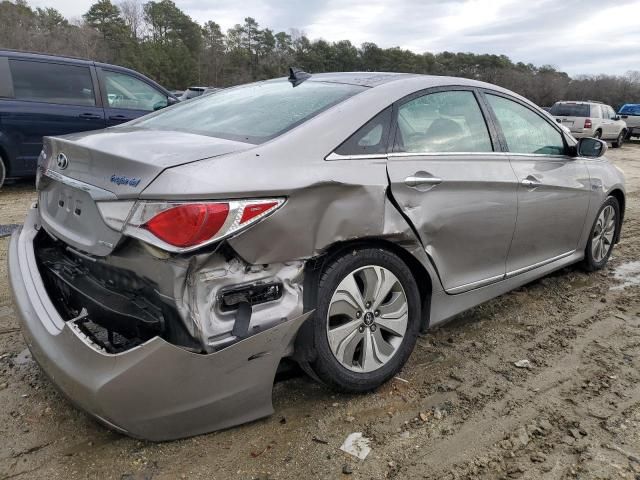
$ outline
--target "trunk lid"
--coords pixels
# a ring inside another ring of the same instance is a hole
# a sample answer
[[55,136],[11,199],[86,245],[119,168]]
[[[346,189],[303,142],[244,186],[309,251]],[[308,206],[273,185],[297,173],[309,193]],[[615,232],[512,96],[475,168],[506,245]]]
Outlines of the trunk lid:
[[[92,132],[87,132],[57,137],[45,137],[44,141],[48,159],[47,168],[65,176],[111,192],[121,199],[136,198],[164,169],[203,159],[248,149],[254,145],[219,138],[176,131],[151,130],[132,127],[118,127]],[[66,157],[66,165],[56,162],[61,154]]]
[[46,157],[40,167],[38,184],[39,210],[42,223],[47,232],[76,249],[97,256],[108,256],[121,240],[123,234],[106,225],[95,202],[121,200],[123,208],[131,209],[142,191],[165,169],[195,161],[251,148],[254,145],[217,138],[173,131],[164,131],[117,127],[112,129],[69,135],[62,137],[45,137],[44,146]]

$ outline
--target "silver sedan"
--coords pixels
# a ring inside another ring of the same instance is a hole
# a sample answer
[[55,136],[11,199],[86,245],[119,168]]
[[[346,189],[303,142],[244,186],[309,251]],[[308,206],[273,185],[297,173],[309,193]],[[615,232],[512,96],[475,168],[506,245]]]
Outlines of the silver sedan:
[[624,175],[605,159],[606,143],[587,138],[576,141],[538,107],[518,95],[494,85],[458,78],[382,73],[309,74],[292,69],[290,77],[235,87],[105,130],[45,139],[38,175],[38,203],[31,208],[23,228],[12,236],[9,256],[10,280],[25,336],[36,360],[66,395],[105,424],[130,435],[156,440],[184,437],[246,422],[272,413],[271,388],[281,358],[292,357],[315,379],[342,391],[363,392],[375,389],[398,372],[410,355],[420,331],[436,326],[469,308],[565,266],[579,262],[589,271],[604,267],[620,234],[625,206]]

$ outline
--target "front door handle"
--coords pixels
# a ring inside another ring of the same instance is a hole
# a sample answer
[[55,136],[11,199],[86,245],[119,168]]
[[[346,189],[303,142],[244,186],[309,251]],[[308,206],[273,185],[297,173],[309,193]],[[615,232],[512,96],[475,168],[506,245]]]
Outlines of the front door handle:
[[541,182],[538,179],[531,175],[529,175],[529,176],[522,180],[521,183],[524,186],[528,188],[535,188],[541,186]]
[[419,171],[412,175],[405,178],[405,184],[410,187],[420,189],[420,187],[432,187],[439,184],[444,180],[431,174],[423,171]]

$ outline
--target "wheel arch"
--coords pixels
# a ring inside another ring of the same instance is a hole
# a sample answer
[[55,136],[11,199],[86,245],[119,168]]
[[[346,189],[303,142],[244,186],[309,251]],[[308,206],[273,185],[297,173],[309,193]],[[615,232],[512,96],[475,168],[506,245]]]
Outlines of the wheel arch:
[[618,201],[620,213],[620,227],[618,228],[618,232],[614,243],[618,243],[620,239],[620,233],[622,224],[624,219],[626,203],[626,199],[623,191],[619,188],[615,188],[609,192],[607,196],[613,196]]
[[352,249],[377,248],[389,251],[397,255],[407,266],[415,278],[420,296],[421,306],[421,331],[427,330],[429,324],[431,297],[433,290],[434,280],[425,266],[412,253],[402,246],[385,238],[375,237],[369,237],[352,240],[337,242],[328,247],[323,254],[308,261],[305,266],[304,293],[304,311],[315,309],[317,298],[317,284],[324,269],[337,257]]

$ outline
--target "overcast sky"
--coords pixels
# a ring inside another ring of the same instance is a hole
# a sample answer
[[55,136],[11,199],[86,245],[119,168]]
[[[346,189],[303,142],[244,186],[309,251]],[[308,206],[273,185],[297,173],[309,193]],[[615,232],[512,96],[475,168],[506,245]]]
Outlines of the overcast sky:
[[[213,20],[226,29],[240,23],[248,16],[254,17],[260,25],[278,31],[294,28],[302,31],[312,39],[321,38],[331,41],[346,39],[359,46],[363,41],[372,41],[383,47],[399,46],[418,52],[462,51],[467,52],[505,54],[515,61],[531,62],[537,65],[550,64],[572,75],[597,73],[622,74],[629,70],[640,70],[640,0],[480,0],[205,0],[174,0],[176,5],[198,22]],[[80,17],[89,7],[93,0],[30,0],[29,5],[55,7],[68,17]]]

